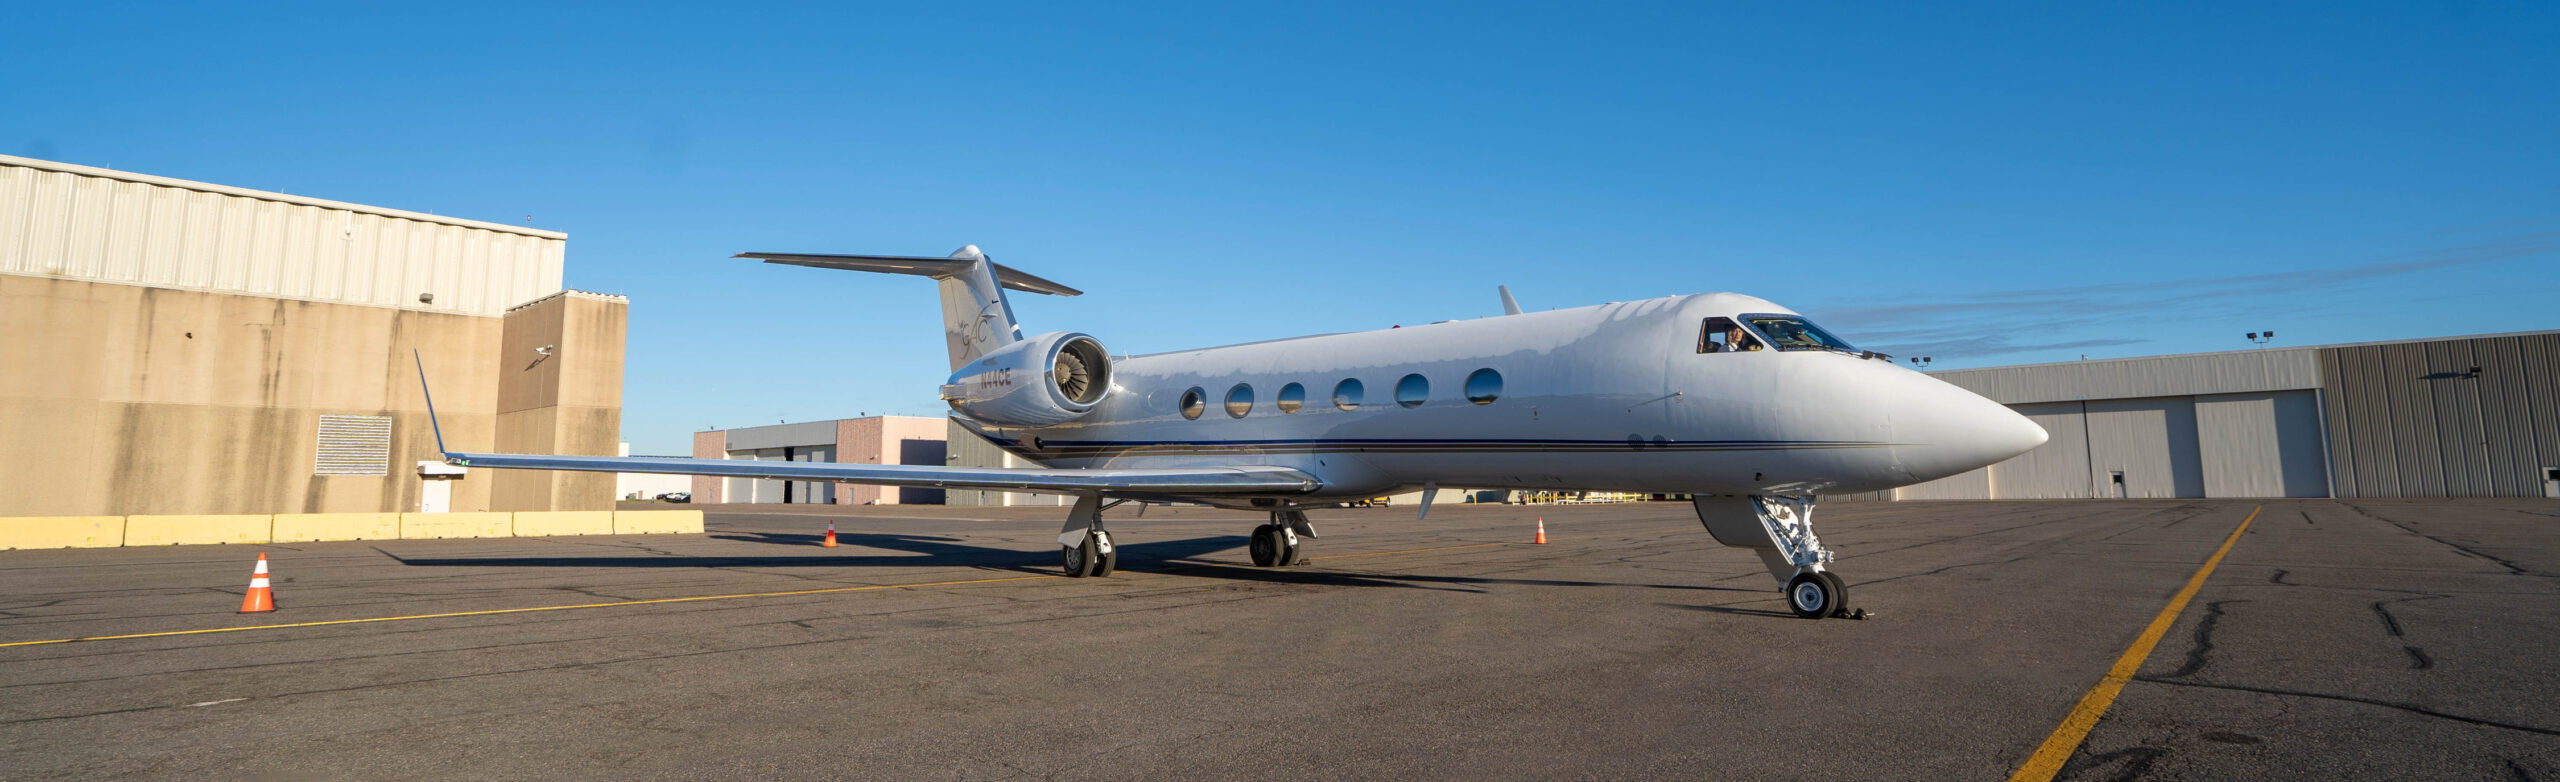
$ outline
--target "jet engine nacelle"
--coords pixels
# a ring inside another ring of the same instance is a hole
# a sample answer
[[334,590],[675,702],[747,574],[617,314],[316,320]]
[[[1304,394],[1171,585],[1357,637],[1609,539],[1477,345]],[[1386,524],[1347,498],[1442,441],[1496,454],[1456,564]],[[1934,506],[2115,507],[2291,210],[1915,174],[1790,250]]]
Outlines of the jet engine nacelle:
[[980,421],[1006,427],[1039,427],[1065,422],[1089,412],[1108,395],[1110,387],[1110,358],[1103,346],[1087,334],[1060,332],[1036,336],[993,350],[954,372],[942,389],[942,397],[958,412]]

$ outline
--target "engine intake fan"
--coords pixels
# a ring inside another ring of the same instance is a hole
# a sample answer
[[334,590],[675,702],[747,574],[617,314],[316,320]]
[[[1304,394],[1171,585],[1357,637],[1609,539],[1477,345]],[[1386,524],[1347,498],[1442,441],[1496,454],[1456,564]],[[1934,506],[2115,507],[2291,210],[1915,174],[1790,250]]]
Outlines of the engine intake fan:
[[1090,335],[1060,332],[1036,336],[998,349],[959,369],[943,388],[943,397],[957,412],[982,422],[1011,427],[1036,427],[1061,423],[1079,417],[1107,398],[1111,388],[1109,352]]

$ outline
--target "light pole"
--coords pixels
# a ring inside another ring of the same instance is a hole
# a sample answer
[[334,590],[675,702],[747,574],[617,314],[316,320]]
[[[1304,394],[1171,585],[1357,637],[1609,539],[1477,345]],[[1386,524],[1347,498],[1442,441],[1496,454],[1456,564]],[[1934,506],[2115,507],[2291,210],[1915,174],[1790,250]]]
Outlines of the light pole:
[[2262,332],[2249,332],[2244,336],[2261,348],[2268,344],[2275,336],[2274,332],[2270,330]]

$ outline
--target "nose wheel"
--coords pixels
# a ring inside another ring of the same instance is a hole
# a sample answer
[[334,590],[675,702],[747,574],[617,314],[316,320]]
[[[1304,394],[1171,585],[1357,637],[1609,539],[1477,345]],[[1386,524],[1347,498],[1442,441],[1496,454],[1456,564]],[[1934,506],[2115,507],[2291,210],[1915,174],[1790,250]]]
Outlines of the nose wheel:
[[1789,581],[1784,590],[1790,609],[1800,618],[1817,619],[1833,617],[1863,619],[1864,611],[1847,609],[1847,593],[1845,582],[1838,576],[1827,571],[1807,571],[1798,573]]
[[1868,618],[1865,610],[1848,608],[1846,583],[1824,567],[1835,558],[1814,535],[1810,518],[1815,501],[1812,497],[1696,495],[1692,502],[1702,524],[1720,544],[1755,550],[1772,577],[1784,585],[1781,590],[1792,612],[1803,618]]

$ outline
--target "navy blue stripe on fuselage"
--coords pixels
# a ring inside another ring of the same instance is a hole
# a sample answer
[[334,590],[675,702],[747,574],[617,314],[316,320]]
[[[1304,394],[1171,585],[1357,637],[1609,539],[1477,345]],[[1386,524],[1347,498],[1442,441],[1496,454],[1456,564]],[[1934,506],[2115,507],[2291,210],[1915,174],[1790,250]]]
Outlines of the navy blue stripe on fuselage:
[[999,443],[1011,449],[1053,457],[1114,455],[1130,453],[1165,454],[1276,453],[1596,453],[1671,451],[1696,452],[1841,449],[1883,447],[1893,443],[1865,441],[1808,441],[1730,440],[1703,441],[1508,439],[1310,439],[1194,441],[1039,441],[1036,446],[1026,440],[1008,439]]

